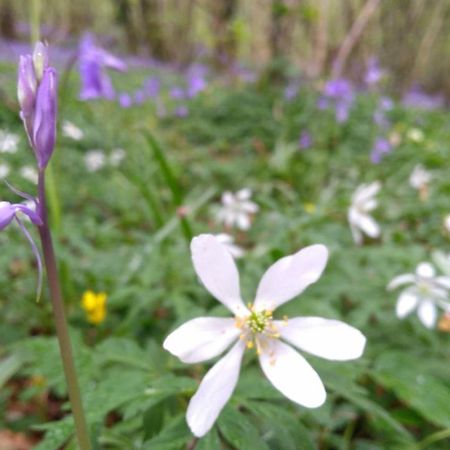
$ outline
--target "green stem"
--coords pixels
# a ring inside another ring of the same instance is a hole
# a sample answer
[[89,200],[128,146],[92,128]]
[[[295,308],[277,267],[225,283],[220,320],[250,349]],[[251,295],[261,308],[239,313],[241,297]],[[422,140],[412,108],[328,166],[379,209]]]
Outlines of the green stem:
[[51,224],[57,234],[59,233],[61,220],[61,211],[59,199],[53,167],[56,160],[54,159],[48,166],[46,170],[46,188],[48,196],[49,207],[49,211],[51,219]]
[[[154,156],[160,167],[163,176],[172,194],[172,197],[175,205],[179,210],[183,205],[183,197],[181,189],[172,170],[171,166],[164,152],[155,138],[147,131],[145,135],[151,149],[152,149]],[[193,236],[192,229],[188,220],[185,214],[178,210],[177,213],[182,231],[185,238],[189,245]]]
[[31,44],[34,45],[40,38],[40,24],[41,8],[41,4],[40,0],[31,0],[31,21],[30,19],[31,25]]
[[441,440],[445,439],[450,438],[450,429],[445,429],[427,436],[427,437],[417,444],[417,450],[421,450],[426,448],[432,444]]
[[75,429],[78,442],[81,450],[92,450],[90,439],[83,409],[81,396],[73,356],[71,343],[66,320],[61,290],[59,283],[58,273],[50,229],[48,223],[48,218],[46,206],[45,183],[44,171],[42,169],[39,174],[38,191],[39,189],[39,210],[43,223],[39,228],[39,232],[41,240],[48,281],[53,312],[57,335],[63,367],[67,384],[68,392],[75,424]]

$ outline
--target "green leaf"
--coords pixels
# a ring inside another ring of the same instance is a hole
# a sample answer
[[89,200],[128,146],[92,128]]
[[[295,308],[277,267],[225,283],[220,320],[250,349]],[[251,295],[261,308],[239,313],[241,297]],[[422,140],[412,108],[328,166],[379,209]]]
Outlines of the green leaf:
[[143,450],[170,450],[179,448],[186,445],[189,441],[193,439],[192,435],[189,430],[186,423],[184,414],[177,417],[170,422],[168,426],[164,427],[161,432],[150,440],[145,442],[143,446]]
[[218,426],[225,439],[234,447],[239,450],[268,450],[269,448],[266,442],[262,439],[258,430],[248,419],[246,416],[237,410],[230,407],[226,407],[221,414],[218,421]]
[[219,436],[216,429],[214,428],[208,432],[204,437],[199,440],[195,448],[195,450],[218,450],[222,449],[222,444],[221,444]]
[[23,359],[17,354],[13,354],[5,358],[0,361],[0,388],[13,376],[17,373],[23,364]]

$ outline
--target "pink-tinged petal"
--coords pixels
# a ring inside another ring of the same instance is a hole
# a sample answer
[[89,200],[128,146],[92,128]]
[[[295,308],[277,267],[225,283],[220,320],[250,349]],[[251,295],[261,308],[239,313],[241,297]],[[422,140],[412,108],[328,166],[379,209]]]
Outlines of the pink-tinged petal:
[[408,274],[402,274],[395,277],[391,280],[387,286],[387,289],[390,290],[394,289],[402,285],[407,284],[414,283],[416,279],[414,274]]
[[198,276],[208,291],[218,300],[236,315],[241,315],[247,313],[248,311],[241,299],[239,281],[239,275],[234,261],[232,257],[225,247],[213,235],[207,234],[203,234],[193,238],[191,245],[191,250],[192,258],[195,270]]
[[221,199],[223,204],[228,206],[229,205],[233,205],[236,201],[234,196],[231,192],[227,191],[226,191],[222,194],[222,198]]
[[428,328],[434,328],[437,318],[437,309],[435,304],[430,301],[424,300],[419,304],[418,311],[418,316],[423,325]]
[[273,310],[277,307],[297,296],[307,287],[318,280],[324,270],[328,256],[328,250],[324,245],[316,244],[305,248],[294,254],[282,258],[273,264],[264,274],[259,284],[254,305],[256,309],[261,310],[266,309]]
[[414,291],[404,290],[400,295],[397,301],[396,308],[396,314],[399,319],[402,319],[412,312],[417,306],[419,299],[417,295]]
[[358,358],[362,355],[366,342],[366,338],[359,330],[340,321],[324,319],[319,317],[300,317],[287,320],[287,322],[275,321],[275,324],[281,335],[281,337],[301,350],[326,359],[339,361],[350,360]]
[[213,358],[221,354],[232,342],[238,338],[240,331],[235,325],[235,320],[230,318],[218,318],[200,317],[186,322],[170,334],[163,343],[163,347],[175,356],[185,363],[196,363]]
[[244,201],[250,199],[252,193],[251,189],[247,188],[244,188],[236,192],[236,199],[238,199],[240,201]]
[[207,373],[203,379],[197,391],[191,399],[187,411],[186,417],[188,425],[194,435],[198,437],[204,436],[211,428],[225,405],[231,396],[237,383],[239,374],[242,357],[245,349],[245,345],[241,340],[233,346],[231,350],[212,367]]
[[289,399],[294,402],[309,408],[315,408],[321,406],[324,402],[326,398],[326,392],[319,376],[307,361],[296,351],[288,345],[278,340],[271,339],[266,346],[259,357],[260,362],[263,372],[276,389]]
[[242,203],[241,208],[242,211],[247,213],[252,214],[256,213],[259,209],[259,207],[256,203],[249,201],[245,201],[247,202]]

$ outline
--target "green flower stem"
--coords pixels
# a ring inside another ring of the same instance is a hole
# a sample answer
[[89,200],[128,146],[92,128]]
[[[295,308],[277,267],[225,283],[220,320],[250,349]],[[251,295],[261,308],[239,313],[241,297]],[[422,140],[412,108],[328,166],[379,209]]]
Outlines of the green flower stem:
[[[163,176],[171,192],[174,203],[177,208],[183,207],[183,197],[181,189],[172,170],[172,168],[167,158],[165,153],[161,148],[159,144],[152,134],[146,131],[145,135],[151,149],[152,149],[154,156],[160,167]],[[177,212],[183,234],[188,243],[189,244],[193,236],[192,229],[186,215],[177,210]]]
[[427,436],[427,437],[417,444],[417,450],[422,450],[428,447],[432,444],[439,441],[450,438],[450,429],[445,429]]
[[40,40],[40,27],[41,5],[41,0],[31,0],[31,20],[30,18],[31,26],[31,41],[32,45]]
[[39,174],[38,190],[39,192],[39,210],[43,223],[39,228],[39,232],[41,240],[49,287],[52,306],[62,362],[68,389],[69,398],[72,408],[77,439],[81,450],[90,450],[92,449],[87,426],[84,414],[79,386],[73,356],[72,348],[65,315],[56,262],[50,229],[48,223],[48,218],[46,206],[45,183],[45,177],[44,172],[42,169]]

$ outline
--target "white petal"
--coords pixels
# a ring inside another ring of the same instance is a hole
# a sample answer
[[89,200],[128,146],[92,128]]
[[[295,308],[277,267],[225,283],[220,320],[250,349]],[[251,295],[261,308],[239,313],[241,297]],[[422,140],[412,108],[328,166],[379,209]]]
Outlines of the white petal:
[[375,238],[379,236],[380,234],[380,228],[376,221],[369,215],[364,214],[360,214],[358,217],[358,221],[357,225],[364,233],[370,237]]
[[433,328],[435,325],[437,317],[437,309],[434,303],[430,301],[425,300],[420,303],[418,310],[418,316],[423,325],[428,328]]
[[450,277],[444,276],[439,276],[435,278],[436,283],[438,283],[438,284],[446,289],[450,289]]
[[305,248],[294,254],[282,258],[276,262],[266,271],[261,280],[258,287],[254,304],[255,308],[260,310],[267,309],[272,310],[301,293],[307,287],[318,280],[324,270],[328,256],[328,249],[323,245],[317,244]]
[[298,348],[302,350],[326,359],[344,361],[358,358],[362,355],[366,342],[366,338],[359,330],[340,321],[324,319],[319,317],[300,317],[291,319],[286,322],[274,321],[282,337]]
[[350,227],[352,235],[354,241],[357,245],[361,245],[363,238],[362,234],[358,228],[356,226],[350,225]]
[[415,282],[415,278],[414,274],[408,274],[410,273],[406,274],[402,274],[395,277],[391,280],[387,286],[387,289],[390,290],[394,289],[400,286],[406,284],[413,283]]
[[235,203],[236,201],[234,195],[230,192],[229,191],[225,191],[222,195],[222,198],[221,198],[223,205],[231,205]]
[[240,229],[245,231],[249,229],[250,227],[250,220],[247,214],[248,213],[243,212],[239,212],[236,217],[237,227]]
[[370,211],[374,210],[378,206],[378,202],[375,198],[371,198],[364,202],[363,206],[363,210],[367,212]]
[[259,357],[260,363],[263,371],[273,386],[289,399],[294,402],[309,408],[313,408],[318,407],[324,403],[326,397],[326,393],[322,382],[319,376],[306,360],[300,354],[287,344],[275,339],[269,341],[269,346],[264,349]]
[[353,201],[356,203],[362,203],[368,200],[373,197],[377,194],[381,187],[381,184],[378,180],[370,184],[363,184],[358,187],[353,196]]
[[416,274],[421,277],[424,278],[432,278],[435,274],[435,269],[432,264],[431,264],[427,262],[422,262],[417,266],[416,270]]
[[203,379],[197,391],[191,399],[188,407],[186,416],[187,422],[193,434],[198,437],[202,437],[210,430],[224,406],[229,399],[237,383],[239,374],[241,361],[245,348],[245,344],[240,340],[233,348],[210,369]]
[[223,245],[212,235],[207,234],[203,234],[193,238],[191,245],[191,253],[195,271],[206,288],[214,297],[222,303],[236,315],[242,315],[248,311],[242,302],[240,293],[239,280],[239,275],[233,258]]
[[252,193],[251,189],[247,188],[244,188],[236,192],[236,198],[241,201],[247,200],[251,197]]
[[238,338],[240,331],[235,325],[235,320],[231,318],[217,318],[201,317],[186,322],[170,334],[163,343],[163,347],[183,362],[188,363],[195,363],[208,360],[221,354],[234,340]]
[[255,213],[259,210],[259,206],[255,203],[250,201],[246,201],[241,204],[241,210],[247,213],[251,214]]
[[404,290],[400,295],[397,301],[396,306],[396,314],[399,319],[402,319],[412,312],[416,307],[418,303],[419,299],[417,295],[414,291],[408,290]]

